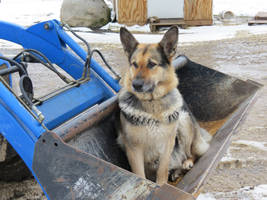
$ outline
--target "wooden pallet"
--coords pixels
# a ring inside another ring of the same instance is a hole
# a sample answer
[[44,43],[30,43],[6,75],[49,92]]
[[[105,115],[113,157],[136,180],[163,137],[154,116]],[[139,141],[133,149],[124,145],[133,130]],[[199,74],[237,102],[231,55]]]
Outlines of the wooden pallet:
[[267,12],[258,12],[253,20],[250,20],[248,23],[248,25],[254,25],[267,24]]
[[248,20],[248,25],[251,26],[252,25],[256,25],[267,24],[267,20],[250,20],[249,22]]
[[267,20],[267,12],[258,12],[255,17],[255,20]]
[[156,22],[150,22],[150,28],[151,32],[156,32],[160,26],[161,27],[168,26],[177,25],[183,27],[184,29],[186,25],[184,19],[160,19]]
[[175,19],[158,19],[157,22],[150,22],[150,28],[151,32],[153,32],[157,31],[159,27],[169,26],[176,25],[177,25],[182,28],[187,28],[189,26],[195,26],[208,25],[212,25],[212,20],[193,20]]

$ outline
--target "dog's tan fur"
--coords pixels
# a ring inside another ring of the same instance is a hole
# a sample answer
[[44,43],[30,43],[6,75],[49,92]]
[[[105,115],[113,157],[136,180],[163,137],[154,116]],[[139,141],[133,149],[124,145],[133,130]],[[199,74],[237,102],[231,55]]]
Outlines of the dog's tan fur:
[[172,58],[175,54],[178,38],[178,27],[172,27],[164,36],[160,43],[156,44],[139,44],[128,30],[123,27],[120,32],[121,40],[123,46],[130,63],[130,67],[123,78],[122,88],[119,94],[119,105],[121,109],[121,129],[118,139],[119,144],[125,149],[132,171],[144,178],[149,177],[152,171],[156,171],[156,183],[163,184],[167,182],[169,171],[174,170],[173,178],[177,178],[181,169],[190,169],[193,165],[194,160],[205,153],[210,145],[203,138],[202,133],[207,135],[205,131],[201,129],[192,117],[188,110],[184,109],[185,105],[182,97],[177,88],[178,80],[174,69],[171,65]]

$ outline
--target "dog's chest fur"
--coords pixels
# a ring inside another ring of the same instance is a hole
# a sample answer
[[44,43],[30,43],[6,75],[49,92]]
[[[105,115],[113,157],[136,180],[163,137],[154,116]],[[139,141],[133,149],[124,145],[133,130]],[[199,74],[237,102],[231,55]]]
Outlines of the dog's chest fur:
[[162,98],[158,100],[146,101],[141,101],[136,97],[132,94],[122,89],[119,95],[119,104],[121,111],[121,121],[122,131],[119,136],[118,141],[123,147],[126,144],[132,146],[138,146],[143,148],[145,157],[144,158],[146,163],[153,162],[159,158],[159,157],[164,151],[165,146],[170,138],[174,138],[177,133],[178,124],[179,112],[182,108],[183,102],[181,95],[177,89],[174,89],[169,93]]

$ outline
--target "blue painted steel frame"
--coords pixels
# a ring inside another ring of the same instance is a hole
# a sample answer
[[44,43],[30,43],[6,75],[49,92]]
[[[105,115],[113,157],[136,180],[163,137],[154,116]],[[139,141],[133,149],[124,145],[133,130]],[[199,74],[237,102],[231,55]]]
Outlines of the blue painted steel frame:
[[74,87],[62,92],[59,94],[44,101],[41,105],[37,106],[40,111],[42,112],[45,117],[44,123],[49,130],[51,130],[85,110],[96,104],[99,104],[106,100],[114,95],[113,93],[107,90],[99,80],[94,77],[92,77],[89,82],[81,84],[78,88]]
[[[0,39],[7,40],[18,44],[22,46],[26,49],[35,49],[41,52],[53,63],[58,65],[75,79],[81,78],[84,64],[81,60],[86,61],[87,54],[63,29],[60,23],[56,20],[50,20],[52,21],[43,22],[30,27],[26,29],[20,26],[6,22],[0,21]],[[35,175],[32,169],[33,156],[35,143],[38,139],[46,130],[18,100],[0,81],[0,132],[9,142],[24,161],[35,177]],[[91,70],[95,71],[113,90],[117,92],[120,90],[120,86],[117,81],[112,78],[93,58],[91,61]],[[107,91],[107,88],[103,90],[110,95],[111,91]],[[90,73],[93,79],[98,79],[94,77],[94,73]],[[72,52],[66,47],[68,46],[74,51]],[[4,61],[0,61],[1,64]],[[77,56],[81,58],[80,60]]]
[[[53,63],[58,65],[74,78],[77,79],[81,78],[83,70],[84,64],[81,60],[86,61],[87,53],[64,31],[60,23],[56,20],[51,20],[34,25],[26,29],[16,25],[0,21],[0,38],[22,45],[26,49],[35,49],[41,52]],[[76,104],[70,112],[67,105],[65,105],[65,109],[60,111],[61,115],[54,114],[57,118],[50,114],[46,118],[45,123],[50,130],[61,124],[68,117],[76,116],[75,115],[92,105],[98,103],[100,99],[104,100],[105,99],[111,97],[110,91],[105,87],[101,87],[103,83],[91,73],[91,78],[96,85],[95,89],[90,91],[91,99],[88,94],[87,104],[79,106],[79,99],[77,99]],[[117,92],[119,91],[120,87],[117,81],[112,78],[99,64],[92,59],[91,62],[91,69],[99,75],[111,88]],[[94,97],[93,93],[99,93],[98,89],[104,90],[102,98],[95,98]],[[48,109],[43,109],[44,105],[40,105],[40,110],[51,113]],[[81,101],[85,100],[79,95],[77,98],[81,97]],[[53,110],[56,105],[49,108]],[[56,104],[58,102],[52,101]],[[71,49],[67,48],[68,45]],[[72,113],[72,116],[69,114]]]
[[[59,21],[55,20],[50,20],[52,21],[43,22],[32,26],[26,29],[20,26],[6,22],[0,20],[0,39],[7,40],[21,45],[26,49],[35,49],[43,53],[51,62],[56,64],[63,69],[74,78],[77,79],[81,78],[82,74],[82,70],[84,65],[82,61],[67,48],[68,45],[83,61],[86,61],[87,53],[65,32],[62,27]],[[91,67],[111,88],[117,92],[120,90],[120,86],[117,81],[112,78],[93,58],[91,61]],[[44,27],[50,27],[47,29]]]

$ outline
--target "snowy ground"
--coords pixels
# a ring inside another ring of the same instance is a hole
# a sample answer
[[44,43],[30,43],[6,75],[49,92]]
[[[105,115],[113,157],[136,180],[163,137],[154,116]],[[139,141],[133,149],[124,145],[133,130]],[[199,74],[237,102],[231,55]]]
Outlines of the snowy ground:
[[[59,19],[60,7],[62,3],[62,0],[23,0],[25,1],[17,0],[3,0],[0,4],[0,19],[21,25],[27,27],[41,21],[52,19]],[[211,26],[193,27],[186,29],[180,29],[180,34],[179,41],[181,44],[195,42],[217,40],[251,35],[267,33],[267,25],[257,26],[248,26],[246,23],[241,25],[233,25],[225,26],[221,25]],[[246,15],[253,16],[259,11],[267,11],[267,0],[257,0],[253,1],[249,0],[237,0],[233,1],[227,0],[214,0],[214,13],[217,14],[224,10],[230,10],[239,15]],[[100,34],[93,32],[87,28],[74,28],[82,33],[80,33],[89,43],[120,43],[117,33],[108,33],[104,32]],[[137,39],[141,42],[156,42],[160,40],[162,34],[137,34]],[[136,32],[149,32],[149,25],[144,26],[135,26],[129,27],[130,30]],[[111,23],[102,28],[118,31],[121,25],[115,23]]]
[[[0,19],[3,20],[13,22],[22,25],[28,26],[36,22],[54,18],[59,20],[59,13],[61,4],[63,0],[5,0],[1,0],[0,7]],[[223,11],[231,11],[237,16],[254,16],[257,12],[262,11],[267,11],[267,1],[265,0],[220,0],[213,0],[213,14],[216,15],[220,14]],[[112,0],[106,0],[108,2]]]
[[253,187],[249,187],[249,186],[242,188],[239,190],[228,192],[218,192],[214,193],[200,194],[197,200],[223,200],[228,199],[247,200],[267,200],[267,185],[258,185],[260,186]]
[[[62,0],[1,0],[0,7],[0,20],[8,21],[14,23],[27,27],[41,21],[53,19],[59,19],[59,13]],[[196,42],[208,41],[235,38],[244,38],[256,35],[267,34],[267,25],[249,27],[246,23],[245,24],[237,25],[226,26],[220,25],[204,27],[194,27],[180,30],[179,43],[182,45],[190,45]],[[214,14],[218,14],[225,10],[231,10],[235,15],[242,16],[253,16],[259,11],[267,11],[267,0],[214,0]],[[253,200],[267,200],[267,185],[263,183],[255,186],[252,182],[251,185],[247,185],[240,189],[228,192],[210,192],[199,196],[198,200],[232,199]],[[90,43],[120,44],[118,33],[107,32],[97,33],[85,28],[78,28],[79,34],[83,37]],[[236,157],[230,153],[241,146],[250,149],[250,148],[258,150],[262,152],[267,152],[267,141],[254,141],[242,139],[238,139],[233,142],[233,144],[224,158],[223,157],[222,163],[233,162],[231,161],[242,160],[240,157]],[[144,33],[140,34],[136,34],[136,38],[141,42],[158,42],[161,38],[163,34],[151,34]],[[130,30],[136,32],[148,32],[150,27],[146,26],[140,27],[134,26],[129,28]],[[112,23],[106,26],[104,29],[108,29],[117,30],[120,25]],[[14,46],[0,41],[0,48],[14,48]],[[267,80],[265,75],[261,73],[262,80]],[[225,64],[223,71],[227,72],[227,67]],[[229,71],[230,72],[234,73],[231,65]],[[244,158],[247,163],[250,158]],[[218,60],[217,62],[218,66],[220,64]],[[245,130],[249,132],[254,130]],[[252,65],[254,63],[248,63]],[[266,129],[266,127],[261,128]]]
[[63,0],[10,0],[1,0],[0,7],[0,20],[6,21],[14,23],[25,26],[29,26],[35,23],[46,20],[53,19],[59,19],[60,8]]
[[231,11],[237,16],[255,16],[256,13],[260,11],[267,11],[267,1],[265,0],[221,0],[213,0],[213,14],[216,15],[222,12],[223,11]]

